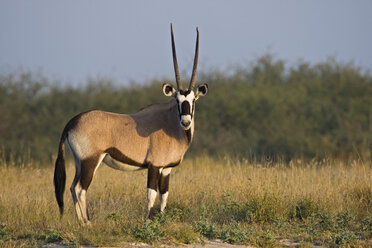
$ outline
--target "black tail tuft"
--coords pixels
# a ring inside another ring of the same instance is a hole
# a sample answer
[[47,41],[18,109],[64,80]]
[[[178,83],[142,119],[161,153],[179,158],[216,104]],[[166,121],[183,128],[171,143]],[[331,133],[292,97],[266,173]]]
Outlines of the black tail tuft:
[[63,215],[64,207],[63,196],[65,188],[66,180],[65,162],[64,157],[64,138],[62,137],[60,142],[58,156],[55,163],[54,179],[55,193],[56,199],[59,206],[59,208],[61,216]]

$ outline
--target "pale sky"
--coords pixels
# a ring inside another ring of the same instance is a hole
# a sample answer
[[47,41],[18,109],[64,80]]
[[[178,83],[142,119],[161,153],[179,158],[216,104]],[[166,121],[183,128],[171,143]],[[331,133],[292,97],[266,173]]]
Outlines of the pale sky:
[[174,78],[170,39],[170,23],[173,23],[180,70],[187,72],[187,82],[192,68],[197,25],[200,32],[200,47],[199,70],[206,71],[212,68],[225,69],[232,65],[244,65],[267,53],[273,54],[275,58],[285,60],[289,66],[295,65],[300,59],[311,63],[324,62],[330,55],[342,62],[354,61],[356,65],[368,70],[372,70],[372,1],[316,0],[307,1],[289,0],[276,0],[260,1],[237,0],[231,1],[214,0],[120,1],[98,1],[88,0],[82,1],[0,0],[0,73],[14,72],[19,70],[35,72],[39,72],[51,79],[76,84],[84,83],[88,77],[108,77],[120,84],[126,84],[131,80],[141,83],[157,77]]

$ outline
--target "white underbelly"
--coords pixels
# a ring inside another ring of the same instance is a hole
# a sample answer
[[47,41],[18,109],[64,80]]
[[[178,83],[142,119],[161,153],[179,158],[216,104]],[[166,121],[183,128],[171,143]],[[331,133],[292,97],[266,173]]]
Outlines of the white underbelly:
[[103,160],[103,162],[109,166],[114,169],[125,171],[135,171],[143,169],[146,169],[143,167],[141,167],[124,163],[114,159],[108,153]]

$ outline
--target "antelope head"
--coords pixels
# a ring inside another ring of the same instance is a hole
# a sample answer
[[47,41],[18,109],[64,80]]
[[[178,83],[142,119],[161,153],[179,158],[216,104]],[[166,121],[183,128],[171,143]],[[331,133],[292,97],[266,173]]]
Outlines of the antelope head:
[[195,53],[193,68],[190,83],[188,89],[183,89],[180,77],[177,60],[176,53],[172,23],[171,25],[171,35],[172,47],[173,61],[177,86],[177,89],[170,84],[167,83],[163,84],[163,93],[167,96],[171,96],[175,98],[177,102],[180,119],[180,123],[181,127],[185,130],[189,130],[191,128],[193,120],[195,108],[195,103],[198,98],[207,94],[208,88],[208,84],[198,84],[195,89],[196,78],[197,72],[198,56],[199,48],[199,32],[197,27],[196,29],[197,35]]

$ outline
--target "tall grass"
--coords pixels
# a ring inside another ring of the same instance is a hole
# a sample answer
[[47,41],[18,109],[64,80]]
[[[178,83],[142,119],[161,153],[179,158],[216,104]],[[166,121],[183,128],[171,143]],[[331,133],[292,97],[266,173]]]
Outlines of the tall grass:
[[[149,243],[199,243],[208,238],[218,238],[230,243],[241,243],[259,246],[274,246],[280,244],[280,239],[294,239],[303,244],[318,242],[331,246],[354,245],[367,246],[367,240],[372,238],[372,168],[370,162],[353,162],[347,165],[341,162],[324,160],[319,162],[315,161],[304,164],[300,161],[295,161],[287,165],[278,163],[268,167],[258,163],[253,164],[229,159],[216,160],[209,158],[188,159],[171,172],[169,203],[165,214],[159,214],[159,203],[155,207],[155,213],[152,221],[145,221],[146,203],[146,185],[147,171],[131,172],[119,172],[103,165],[99,168],[87,193],[88,209],[92,222],[92,227],[82,227],[78,224],[69,192],[65,192],[66,213],[60,220],[52,181],[53,165],[37,168],[26,165],[22,167],[0,165],[0,246],[10,247],[17,246],[36,246],[49,242],[59,242],[67,244],[118,245],[126,241],[141,241]],[[67,189],[71,183],[74,173],[74,166],[70,161],[67,165]]]

